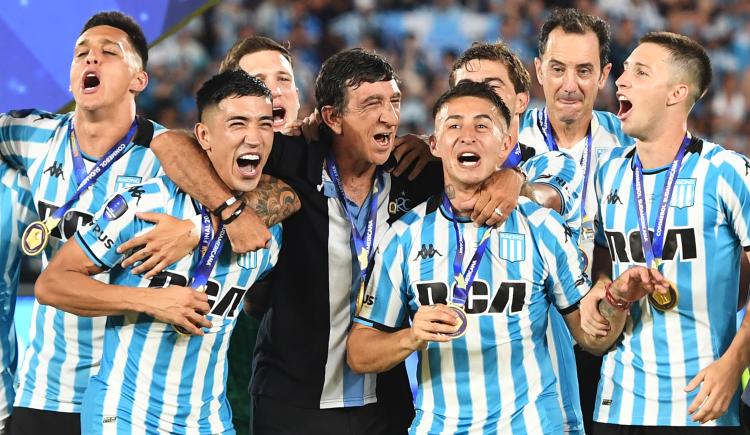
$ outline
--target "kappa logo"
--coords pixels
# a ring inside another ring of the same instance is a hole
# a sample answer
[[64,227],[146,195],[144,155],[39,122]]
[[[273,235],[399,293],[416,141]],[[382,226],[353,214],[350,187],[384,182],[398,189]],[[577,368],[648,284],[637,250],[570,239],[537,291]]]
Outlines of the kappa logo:
[[141,198],[141,195],[146,191],[141,187],[137,185],[128,189],[128,193],[129,191],[132,198],[136,199],[136,205],[139,205],[139,202]]
[[415,261],[421,257],[422,260],[432,259],[435,255],[444,256],[440,252],[435,249],[433,244],[422,244],[420,249],[415,256],[412,261]]
[[63,181],[65,178],[63,174],[63,168],[62,163],[57,162],[53,162],[50,166],[43,171],[44,174],[49,174],[50,176],[51,177],[58,178],[62,177]]
[[618,189],[613,189],[607,196],[605,199],[606,202],[611,205],[618,203],[622,205],[623,204],[620,198],[618,193]]

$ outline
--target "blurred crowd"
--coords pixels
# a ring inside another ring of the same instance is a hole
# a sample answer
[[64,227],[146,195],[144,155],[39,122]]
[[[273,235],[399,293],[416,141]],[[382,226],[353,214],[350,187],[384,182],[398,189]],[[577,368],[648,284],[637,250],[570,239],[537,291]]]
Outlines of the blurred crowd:
[[[314,105],[314,79],[323,60],[341,49],[356,46],[372,49],[386,56],[400,74],[404,96],[401,115],[401,132],[430,133],[432,122],[429,115],[434,99],[447,88],[448,71],[456,57],[474,41],[503,39],[520,55],[533,77],[533,60],[537,52],[537,32],[550,10],[555,7],[575,7],[587,13],[605,17],[610,24],[612,35],[611,61],[613,66],[605,91],[600,93],[596,108],[617,112],[614,82],[622,70],[622,63],[644,33],[651,30],[669,30],[687,35],[701,42],[710,54],[714,71],[714,80],[709,93],[693,111],[690,131],[750,156],[750,0],[578,0],[566,1],[518,0],[265,0],[221,0],[220,4],[194,19],[183,29],[161,42],[151,50],[149,65],[150,85],[140,98],[139,105],[146,115],[171,128],[191,128],[196,120],[194,94],[202,82],[217,72],[221,60],[236,40],[256,34],[265,35],[290,46],[294,61],[294,72],[303,105],[300,115],[308,114]],[[530,108],[544,105],[541,87],[532,79],[534,86]]]

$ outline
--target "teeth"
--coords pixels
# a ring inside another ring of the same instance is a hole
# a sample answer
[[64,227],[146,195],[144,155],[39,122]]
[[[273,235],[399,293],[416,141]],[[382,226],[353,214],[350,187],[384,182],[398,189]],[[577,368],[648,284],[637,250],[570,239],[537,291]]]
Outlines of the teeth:
[[260,157],[257,155],[247,154],[249,155],[244,155],[239,157],[240,160],[244,160],[252,162],[256,162],[260,160]]
[[626,97],[623,95],[619,95],[618,98],[619,101],[628,101],[627,97]]
[[461,153],[459,157],[473,157],[478,156],[474,153],[466,152],[462,153]]

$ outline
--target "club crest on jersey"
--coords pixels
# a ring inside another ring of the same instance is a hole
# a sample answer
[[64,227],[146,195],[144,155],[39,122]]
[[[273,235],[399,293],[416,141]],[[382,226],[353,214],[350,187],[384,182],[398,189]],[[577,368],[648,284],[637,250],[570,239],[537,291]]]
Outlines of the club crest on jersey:
[[109,201],[105,207],[104,218],[108,221],[113,221],[121,217],[128,209],[127,202],[121,195],[117,194]]
[[499,249],[498,256],[502,259],[512,262],[520,262],[525,260],[525,234],[501,232],[498,235],[498,239]]
[[677,178],[671,200],[671,207],[684,208],[694,206],[696,179],[681,179]]
[[135,176],[120,175],[116,179],[115,190],[122,190],[130,186],[141,183],[143,177]]
[[237,258],[237,263],[241,268],[246,269],[252,269],[257,268],[257,253],[258,252],[253,252],[255,251],[240,255]]

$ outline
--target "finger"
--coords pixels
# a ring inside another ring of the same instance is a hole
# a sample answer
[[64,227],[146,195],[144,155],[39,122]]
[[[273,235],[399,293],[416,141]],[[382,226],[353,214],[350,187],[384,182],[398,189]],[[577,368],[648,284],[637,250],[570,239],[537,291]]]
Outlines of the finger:
[[163,259],[161,256],[153,255],[152,256],[143,261],[140,265],[132,269],[131,273],[134,274],[139,275],[144,273],[150,271],[156,267]]
[[172,323],[174,324],[172,325],[181,327],[183,333],[186,332],[192,335],[196,335],[200,336],[204,335],[203,330],[192,323],[189,319],[189,315],[187,315]]
[[488,204],[490,200],[490,196],[482,192],[476,195],[476,201],[472,210],[471,219],[475,222],[478,217]]
[[417,160],[415,165],[408,177],[408,180],[411,181],[415,180],[424,169],[428,163],[430,161],[429,160],[425,158],[421,158]]
[[150,232],[140,235],[129,240],[119,245],[116,252],[121,254],[129,250],[143,246],[145,246],[150,240]]
[[[495,208],[499,208],[492,202],[488,202],[483,209],[480,210],[476,218],[477,219],[472,219],[477,226],[481,226],[486,224],[489,225],[488,222],[489,219],[494,216],[499,217],[495,212]],[[477,209],[475,207],[475,214]]]
[[[398,162],[397,166],[392,172],[395,176],[399,176],[410,167],[410,166],[418,157],[418,153],[410,149],[401,157],[396,157]],[[401,148],[406,148],[405,146]]]
[[[691,404],[688,409],[689,414],[693,414],[702,406],[708,395],[708,391],[709,389],[705,387],[701,388],[697,395]],[[695,418],[694,421],[698,421]]]
[[164,259],[161,261],[155,266],[149,270],[145,271],[144,277],[147,279],[151,279],[158,275],[158,274],[171,264],[165,259]]
[[437,342],[448,342],[452,340],[452,337],[444,334],[438,334],[430,333],[425,331],[421,331],[417,333],[417,337],[422,340],[426,341]]
[[190,311],[192,312],[187,315],[188,320],[193,324],[198,327],[212,328],[212,324],[206,317],[194,311]]
[[479,197],[475,196],[458,205],[459,210],[473,210],[476,206],[478,198]]
[[150,254],[145,247],[137,251],[132,254],[121,263],[121,267],[125,268],[129,267],[139,261],[142,261],[148,258]]
[[207,315],[210,311],[211,308],[207,301],[194,301],[193,308],[194,310],[202,315]]
[[[507,213],[504,211],[512,209],[501,204],[496,207],[492,208],[492,211],[490,216],[485,223],[485,225],[490,226],[496,226],[500,225],[507,220]],[[502,215],[497,213],[497,211],[501,211]],[[489,203],[488,208],[490,204]]]
[[137,212],[136,217],[140,219],[148,222],[157,223],[161,221],[164,217],[165,216],[161,213],[149,212]]
[[704,376],[705,376],[703,371],[700,371],[695,377],[691,379],[691,380],[684,389],[685,392],[690,392],[694,390],[696,388],[703,382]]

